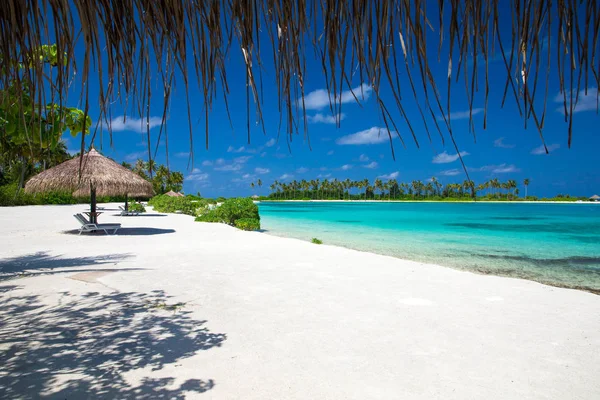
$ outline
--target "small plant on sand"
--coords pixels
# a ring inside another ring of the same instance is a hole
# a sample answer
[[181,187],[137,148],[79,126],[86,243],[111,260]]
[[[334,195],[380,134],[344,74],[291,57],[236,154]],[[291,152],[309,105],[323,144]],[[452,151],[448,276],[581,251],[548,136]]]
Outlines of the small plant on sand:
[[260,222],[258,219],[252,218],[240,218],[242,219],[237,219],[235,222],[235,226],[239,229],[247,231],[255,231],[260,229]]
[[311,242],[315,244],[321,244],[323,243],[320,239],[316,238],[312,238]]
[[170,213],[180,212],[184,214],[195,216],[197,209],[205,205],[204,200],[194,200],[188,197],[172,197],[165,195],[157,195],[149,200],[148,204],[153,207],[155,211]]
[[223,204],[212,210],[204,209],[201,214],[195,220],[201,222],[213,222],[224,223],[238,228],[244,230],[256,230],[260,229],[260,218],[257,205],[250,199],[246,198],[233,198],[226,200]]
[[146,210],[144,206],[140,203],[135,201],[131,201],[128,205],[128,210],[132,212],[138,212],[142,213],[147,211]]

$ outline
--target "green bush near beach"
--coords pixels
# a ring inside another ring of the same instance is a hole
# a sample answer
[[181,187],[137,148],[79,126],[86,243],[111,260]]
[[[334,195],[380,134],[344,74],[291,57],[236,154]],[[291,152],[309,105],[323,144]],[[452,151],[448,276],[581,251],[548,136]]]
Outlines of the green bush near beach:
[[156,211],[160,212],[171,213],[180,212],[184,214],[195,216],[196,214],[196,210],[206,205],[203,200],[194,200],[188,197],[173,197],[165,195],[157,195],[149,200],[148,204],[153,207]]
[[237,219],[235,222],[235,227],[242,230],[249,231],[255,231],[260,229],[260,222],[258,219],[252,218],[240,218],[242,219]]
[[[23,189],[17,190],[18,183],[12,183],[0,187],[0,206],[15,206],[38,205],[59,205],[82,204],[90,204],[90,197],[74,197],[70,192],[50,192],[33,195],[25,192]],[[119,202],[124,202],[124,196],[109,197],[107,196],[100,196],[96,198],[98,203]]]
[[140,203],[135,201],[132,201],[128,203],[128,210],[131,212],[137,212],[141,213],[146,212],[146,210],[144,206]]
[[[214,222],[223,223],[246,230],[255,230],[260,229],[260,219],[258,207],[251,199],[245,198],[233,198],[224,201],[222,205],[212,210],[205,209],[201,216],[196,217],[196,221],[203,222]],[[242,221],[239,226],[236,221]]]

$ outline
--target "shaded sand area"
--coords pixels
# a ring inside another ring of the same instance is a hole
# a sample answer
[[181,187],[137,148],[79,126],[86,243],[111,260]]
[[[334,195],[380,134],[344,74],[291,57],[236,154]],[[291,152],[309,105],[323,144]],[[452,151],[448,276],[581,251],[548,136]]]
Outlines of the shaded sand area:
[[117,236],[72,234],[77,223],[72,214],[83,211],[84,205],[0,208],[0,398],[70,398],[345,399],[600,399],[600,295],[552,287],[529,281],[481,275],[350,250],[238,230],[222,225],[195,223],[191,217],[178,215],[117,217],[117,205],[108,205],[99,222],[121,222],[124,227]]

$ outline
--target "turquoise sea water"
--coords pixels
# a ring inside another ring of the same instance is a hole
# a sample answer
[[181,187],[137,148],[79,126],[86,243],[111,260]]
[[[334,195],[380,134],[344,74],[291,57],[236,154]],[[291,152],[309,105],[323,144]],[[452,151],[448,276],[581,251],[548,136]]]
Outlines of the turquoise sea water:
[[591,204],[443,203],[264,202],[259,204],[262,228],[269,234],[308,240],[314,237],[321,239],[324,243],[482,273],[523,278],[557,286],[585,289],[600,294],[600,206]]

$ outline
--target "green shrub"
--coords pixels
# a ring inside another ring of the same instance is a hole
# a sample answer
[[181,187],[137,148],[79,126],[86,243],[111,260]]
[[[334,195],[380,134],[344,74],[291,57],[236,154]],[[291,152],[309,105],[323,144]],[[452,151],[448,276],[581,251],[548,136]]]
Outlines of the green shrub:
[[222,197],[218,197],[216,200],[216,202],[221,203],[225,202],[226,200],[226,198]]
[[210,210],[205,212],[204,212],[200,215],[196,217],[195,221],[202,222],[218,223],[222,222],[220,218],[216,214],[215,210]]
[[260,229],[260,221],[259,219],[249,218],[243,218],[235,220],[235,226],[239,229],[247,231],[255,231]]
[[312,238],[311,242],[315,244],[321,244],[323,243],[320,239],[316,238]]
[[18,185],[17,183],[13,183],[0,187],[0,206],[10,206],[31,205],[36,204],[33,196],[24,192],[23,190],[17,190]]
[[224,201],[222,205],[212,210],[206,206],[198,211],[200,215],[195,220],[201,222],[213,222],[224,223],[245,230],[256,230],[260,229],[260,218],[257,205],[250,199],[246,198],[233,198]]
[[[22,190],[17,191],[17,183],[0,186],[0,206],[12,206],[35,205],[53,205],[76,204],[89,204],[90,200],[89,196],[85,197],[75,197],[69,192],[49,192],[37,194],[29,194]],[[124,202],[125,196],[103,196],[97,198],[97,203],[120,202]]]
[[160,212],[173,213],[179,211],[185,214],[195,216],[198,208],[205,206],[205,202],[202,200],[194,200],[188,197],[173,197],[165,195],[157,195],[149,200],[148,204],[153,207],[156,211]]
[[146,212],[146,210],[144,206],[140,203],[135,201],[132,201],[128,203],[128,210],[132,212],[137,212],[141,213]]
[[35,196],[35,201],[39,204],[49,204],[53,205],[66,204],[75,204],[79,203],[82,199],[77,199],[73,197],[71,193],[67,192],[51,192],[49,193],[45,193]]
[[215,209],[215,212],[218,218],[223,222],[230,225],[235,225],[235,220],[247,218],[260,220],[258,207],[251,199],[245,198],[233,198],[227,200],[220,206]]

